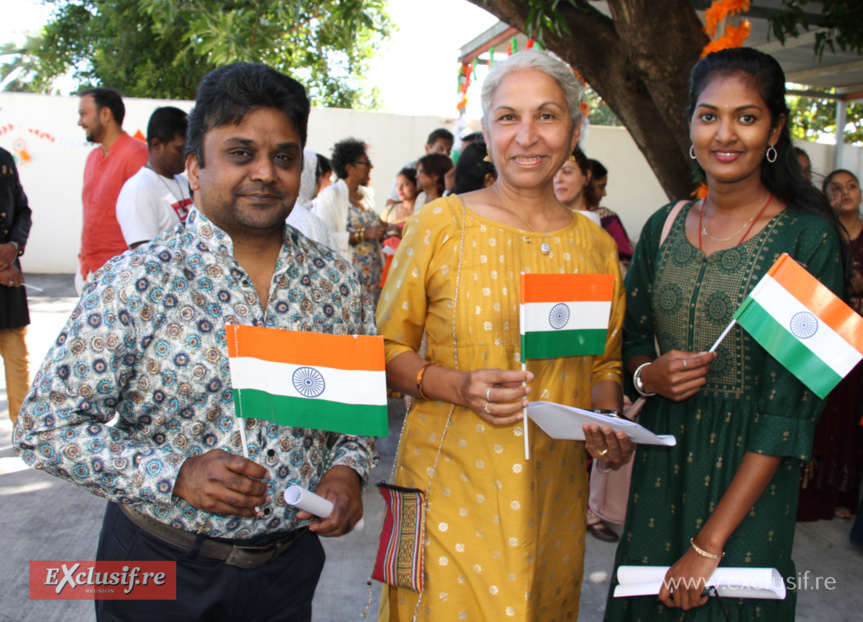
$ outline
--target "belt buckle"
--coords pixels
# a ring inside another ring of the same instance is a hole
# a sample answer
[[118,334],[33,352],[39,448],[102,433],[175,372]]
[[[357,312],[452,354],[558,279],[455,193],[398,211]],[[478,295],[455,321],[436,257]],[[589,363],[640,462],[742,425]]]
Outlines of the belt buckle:
[[248,569],[256,568],[270,563],[276,556],[278,552],[277,547],[270,545],[256,550],[256,548],[232,546],[231,550],[224,562],[225,564]]
[[239,565],[234,562],[235,556],[239,553],[241,549],[233,545],[231,549],[224,561],[225,565]]

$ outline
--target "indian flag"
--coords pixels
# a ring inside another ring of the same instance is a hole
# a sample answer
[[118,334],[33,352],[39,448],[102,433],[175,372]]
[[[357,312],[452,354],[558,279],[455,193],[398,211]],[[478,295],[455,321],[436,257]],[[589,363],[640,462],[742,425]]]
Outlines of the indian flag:
[[353,435],[384,436],[388,435],[387,404],[383,339],[379,336],[334,335],[238,325],[225,325],[226,335],[236,410],[239,417],[264,419],[286,426],[318,429]]
[[530,359],[603,354],[605,347],[613,294],[615,276],[610,274],[523,274],[521,276],[520,308],[521,348],[523,362]]
[[787,254],[783,254],[753,289],[735,313],[733,317],[757,342],[819,397],[824,398],[855,366],[863,357],[863,319]]

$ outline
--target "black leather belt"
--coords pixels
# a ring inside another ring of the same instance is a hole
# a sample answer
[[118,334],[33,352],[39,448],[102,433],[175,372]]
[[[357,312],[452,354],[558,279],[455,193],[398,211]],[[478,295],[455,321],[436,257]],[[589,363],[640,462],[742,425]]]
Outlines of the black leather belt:
[[222,561],[226,564],[246,569],[252,569],[266,565],[283,553],[306,529],[299,529],[289,532],[284,536],[264,546],[237,546],[202,536],[164,524],[133,509],[128,505],[120,504],[120,508],[124,515],[137,526],[148,533],[170,544],[187,551],[194,550],[199,537],[203,538],[198,551],[201,555]]

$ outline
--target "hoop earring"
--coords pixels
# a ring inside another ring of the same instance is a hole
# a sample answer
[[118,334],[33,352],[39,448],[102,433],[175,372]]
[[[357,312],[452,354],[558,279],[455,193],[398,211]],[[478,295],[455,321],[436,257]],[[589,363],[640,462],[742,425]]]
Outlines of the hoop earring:
[[773,145],[770,145],[767,150],[765,155],[766,159],[769,163],[773,163],[777,160],[778,155],[777,151]]
[[693,144],[690,148],[689,152],[689,156],[692,160],[696,160],[696,155],[694,150],[694,146]]

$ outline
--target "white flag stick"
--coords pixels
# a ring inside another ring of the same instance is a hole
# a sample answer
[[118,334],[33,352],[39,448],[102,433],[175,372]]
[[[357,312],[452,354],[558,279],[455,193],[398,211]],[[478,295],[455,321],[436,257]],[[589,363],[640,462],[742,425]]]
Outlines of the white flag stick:
[[243,455],[246,459],[249,459],[249,454],[246,436],[245,431],[244,419],[238,417],[237,419],[240,424],[240,432]]
[[[240,425],[240,432],[243,454],[246,459],[250,459],[245,431],[245,419],[238,417],[236,418]],[[254,511],[258,512],[260,511],[260,507],[256,506]]]
[[736,319],[732,319],[730,323],[722,333],[713,345],[708,352],[714,352],[730,331],[736,323]]

